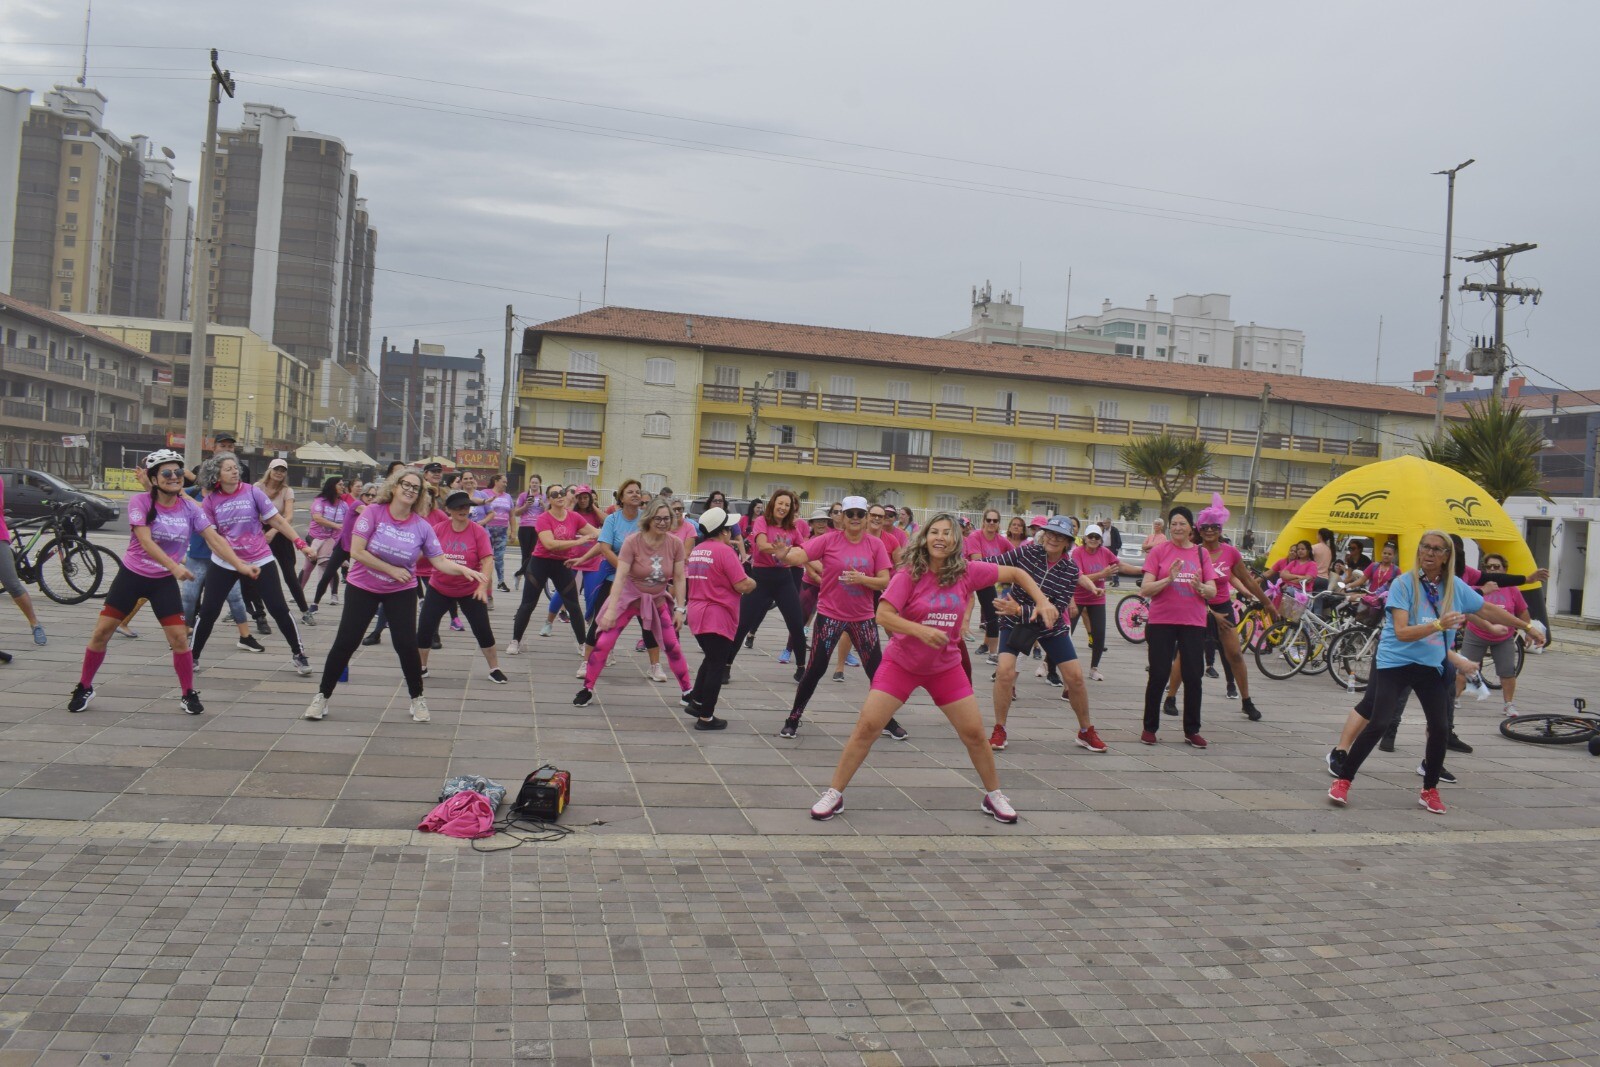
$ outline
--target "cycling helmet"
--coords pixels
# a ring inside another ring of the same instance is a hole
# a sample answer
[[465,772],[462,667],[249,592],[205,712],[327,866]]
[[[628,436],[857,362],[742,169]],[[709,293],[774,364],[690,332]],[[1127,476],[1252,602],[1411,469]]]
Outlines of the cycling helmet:
[[147,455],[144,460],[144,469],[148,472],[152,472],[162,465],[171,462],[176,462],[182,465],[184,461],[183,455],[173,450],[162,448]]

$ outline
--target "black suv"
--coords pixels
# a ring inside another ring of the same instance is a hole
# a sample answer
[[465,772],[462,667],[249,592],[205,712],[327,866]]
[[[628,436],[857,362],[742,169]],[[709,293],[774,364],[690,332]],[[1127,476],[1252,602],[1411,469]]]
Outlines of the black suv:
[[83,503],[89,529],[97,529],[121,516],[121,506],[114,501],[94,493],[83,491],[53,475],[36,470],[0,467],[0,478],[4,483],[4,501],[6,516],[19,520],[41,517],[48,514],[47,502]]

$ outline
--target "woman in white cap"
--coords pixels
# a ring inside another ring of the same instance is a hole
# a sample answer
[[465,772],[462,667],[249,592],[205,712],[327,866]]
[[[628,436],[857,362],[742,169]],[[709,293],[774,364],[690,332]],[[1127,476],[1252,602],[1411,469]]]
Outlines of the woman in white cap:
[[456,606],[467,621],[489,668],[489,679],[497,684],[505,684],[510,680],[499,667],[494,637],[487,606],[494,548],[490,532],[470,519],[472,499],[470,494],[456,489],[443,499],[441,510],[446,518],[432,524],[444,557],[467,569],[480,572],[482,581],[437,571],[427,586],[417,623],[417,641],[422,673],[426,677],[430,651],[438,635],[439,625],[448,609]]
[[[780,738],[794,738],[805,710],[842,635],[849,633],[870,681],[881,660],[874,593],[881,593],[887,586],[893,569],[882,540],[867,533],[868,502],[861,496],[847,496],[841,503],[842,527],[811,537],[803,546],[789,547],[780,558],[788,566],[804,566],[814,561],[822,566],[818,609],[812,629],[810,658],[797,686],[792,709],[780,731]],[[883,731],[902,741],[909,733],[891,716]]]
[[977,589],[1008,581],[1039,606],[1037,618],[1043,627],[1058,623],[1058,612],[1025,569],[966,558],[960,529],[954,515],[938,512],[908,542],[902,566],[890,582],[877,607],[877,620],[892,636],[852,734],[842,751],[830,785],[810,810],[813,820],[828,820],[844,809],[844,790],[897,709],[919,688],[925,690],[955,728],[986,790],[980,809],[1002,823],[1017,823],[1017,813],[1001,789],[993,754],[982,733],[982,717],[974,692],[969,667],[963,665],[961,631],[969,601]]
[[1112,550],[1104,544],[1104,532],[1098,524],[1091,524],[1084,532],[1083,543],[1071,549],[1072,560],[1092,585],[1092,590],[1081,586],[1074,593],[1073,602],[1076,609],[1070,627],[1074,633],[1079,617],[1084,618],[1091,645],[1091,662],[1088,677],[1095,681],[1105,681],[1098,669],[1106,646],[1107,624],[1105,581],[1120,575],[1136,576],[1142,573],[1138,567],[1121,562]]
[[733,520],[723,509],[712,507],[700,516],[701,533],[699,543],[690,551],[685,567],[685,581],[688,600],[688,624],[704,655],[691,691],[682,699],[685,709],[697,718],[697,730],[716,730],[726,728],[726,721],[715,716],[726,672],[736,652],[742,597],[756,589],[756,580],[746,575],[731,544]]
[[[298,574],[299,563],[292,542],[300,538],[284,538],[276,527],[266,523],[264,527],[264,536],[278,566],[279,575],[288,588],[301,614],[303,624],[315,626],[315,619],[306,600]],[[292,530],[295,516],[295,493],[288,481],[288,462],[281,458],[274,458],[269,463],[266,471],[257,484]]]

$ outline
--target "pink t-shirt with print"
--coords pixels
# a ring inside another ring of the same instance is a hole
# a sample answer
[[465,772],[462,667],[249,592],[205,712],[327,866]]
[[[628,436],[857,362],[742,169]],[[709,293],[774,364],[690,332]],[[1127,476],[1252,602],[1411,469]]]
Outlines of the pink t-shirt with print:
[[[225,493],[219,488],[205,497],[201,504],[208,517],[244,563],[258,566],[273,558],[261,524],[280,513],[260,487],[252,484],[241,484],[231,493]],[[214,556],[214,562],[225,569],[234,569],[219,557]]]
[[[438,539],[442,555],[454,562],[473,570],[478,570],[484,558],[492,556],[492,545],[487,531],[483,526],[469,521],[464,531],[457,532],[448,518],[442,523],[434,525],[435,535]],[[430,581],[431,587],[443,595],[453,597],[471,596],[477,590],[477,583],[469,578],[441,573],[430,567],[435,572]],[[418,559],[419,565],[426,560]]]
[[1155,547],[1145,559],[1143,570],[1159,579],[1167,577],[1173,563],[1178,562],[1182,568],[1175,580],[1150,601],[1148,623],[1155,624],[1205,626],[1207,607],[1195,587],[1201,579],[1203,549],[1193,544],[1182,548],[1168,541]]
[[[174,504],[167,506],[153,503],[149,492],[141,492],[129,497],[126,516],[131,530],[146,525],[157,547],[176,563],[185,559],[189,538],[214,524],[199,504],[187,496],[180,494]],[[133,535],[123,559],[123,566],[145,577],[162,577],[170,574],[167,568],[156,562]]]
[[981,530],[974,530],[966,539],[963,546],[965,552],[969,559],[992,559],[1011,551],[1015,546],[1006,538],[998,534],[986,538]]
[[802,546],[808,559],[823,563],[823,574],[818,603],[818,612],[840,621],[865,621],[874,617],[876,607],[872,589],[862,585],[842,584],[838,579],[846,570],[857,570],[871,577],[890,569],[890,562],[882,540],[864,533],[858,542],[852,544],[841,531],[830,530],[809,540]]
[[894,634],[884,654],[885,661],[914,674],[931,675],[961,664],[959,630],[968,600],[976,590],[996,585],[1000,567],[987,561],[969,561],[963,579],[952,585],[940,586],[934,573],[929,573],[914,581],[906,569],[895,573],[882,597],[883,602],[892,605],[903,618],[944,632],[949,640],[942,649],[934,649],[915,637],[904,634]]
[[423,517],[411,512],[403,522],[395,519],[388,505],[376,504],[363,511],[353,527],[353,538],[365,538],[367,551],[384,562],[410,572],[404,582],[373,570],[360,561],[353,562],[349,572],[349,583],[377,595],[385,595],[416,587],[415,570],[417,559],[441,555],[441,547],[433,526]]
[[758,516],[753,521],[747,545],[751,552],[752,567],[767,568],[788,566],[769,553],[761,551],[756,548],[759,537],[764,534],[773,547],[783,547],[802,544],[809,539],[809,525],[803,520],[796,520],[795,528],[787,529],[775,524],[769,524],[764,516]]
[[[1117,555],[1103,545],[1092,551],[1083,545],[1075,546],[1070,553],[1071,558],[1078,566],[1081,574],[1091,575],[1118,563]],[[1081,606],[1105,605],[1106,601],[1105,586],[1098,581],[1097,585],[1100,590],[1099,594],[1091,594],[1080,585],[1075,587],[1073,599],[1075,603]]]
[[690,632],[717,634],[731,640],[737,635],[741,598],[734,587],[746,577],[736,551],[729,545],[717,539],[697,545],[689,554],[685,568]]
[[1216,593],[1209,603],[1216,605],[1226,604],[1230,600],[1233,584],[1232,572],[1235,566],[1242,561],[1242,555],[1234,546],[1220,541],[1216,549],[1207,549],[1215,573]]

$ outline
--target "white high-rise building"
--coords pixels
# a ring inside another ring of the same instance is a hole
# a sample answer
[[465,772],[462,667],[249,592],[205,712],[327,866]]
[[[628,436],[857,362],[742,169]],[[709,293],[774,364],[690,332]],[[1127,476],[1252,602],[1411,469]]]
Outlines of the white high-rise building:
[[1216,293],[1200,295],[1186,294],[1173,298],[1171,311],[1162,311],[1154,294],[1148,297],[1143,308],[1113,306],[1110,300],[1103,301],[1099,314],[1073,317],[1067,321],[1072,330],[1092,333],[1115,343],[1114,353],[1152,361],[1217,366],[1270,373],[1301,375],[1304,370],[1305,334],[1299,330],[1250,324],[1237,326],[1231,315],[1231,296]]

